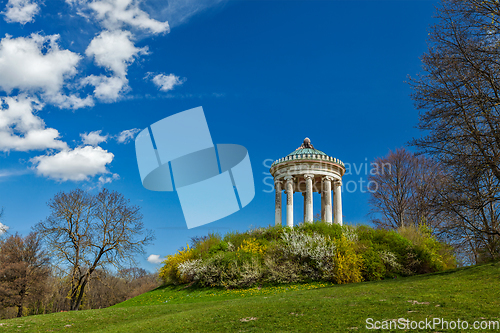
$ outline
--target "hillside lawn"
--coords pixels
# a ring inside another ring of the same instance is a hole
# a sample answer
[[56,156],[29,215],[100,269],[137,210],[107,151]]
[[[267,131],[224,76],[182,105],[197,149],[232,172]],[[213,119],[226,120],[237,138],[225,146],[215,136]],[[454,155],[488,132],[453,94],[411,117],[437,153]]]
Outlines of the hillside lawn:
[[[471,326],[475,320],[500,320],[500,262],[405,278],[340,285],[318,283],[272,286],[242,290],[228,290],[179,286],[162,287],[106,309],[40,315],[0,321],[0,332],[295,332],[353,332],[368,331],[365,327],[367,317],[378,321],[404,318],[417,321],[435,318],[442,318],[449,321],[467,320]],[[413,330],[421,332],[433,332],[436,330]],[[460,330],[445,330],[449,332]]]

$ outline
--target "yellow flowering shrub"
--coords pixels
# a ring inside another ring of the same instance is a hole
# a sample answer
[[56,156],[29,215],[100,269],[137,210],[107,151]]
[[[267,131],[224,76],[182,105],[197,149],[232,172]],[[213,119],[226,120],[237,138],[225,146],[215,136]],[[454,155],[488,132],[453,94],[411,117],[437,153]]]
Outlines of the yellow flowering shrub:
[[355,244],[353,241],[349,241],[343,234],[340,239],[336,241],[337,250],[334,259],[334,281],[339,284],[351,283],[356,282],[360,282],[363,280],[362,276],[363,264],[362,257],[356,253],[354,248]]
[[243,240],[241,245],[239,248],[240,251],[248,252],[254,254],[264,255],[266,248],[264,245],[260,244],[256,238],[251,238],[249,239],[245,239]]
[[160,279],[161,277],[165,284],[181,284],[189,281],[184,281],[178,269],[178,265],[190,259],[194,259],[195,253],[187,243],[187,248],[183,250],[179,250],[175,255],[168,255],[166,260],[163,261],[163,265],[159,272]]

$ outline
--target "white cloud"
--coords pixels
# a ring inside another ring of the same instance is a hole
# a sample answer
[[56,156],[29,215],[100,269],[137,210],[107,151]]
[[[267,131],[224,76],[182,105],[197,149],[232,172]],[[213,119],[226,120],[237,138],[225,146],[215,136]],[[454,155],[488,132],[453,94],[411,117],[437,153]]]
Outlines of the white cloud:
[[43,91],[49,94],[57,94],[63,86],[65,79],[71,77],[77,73],[76,66],[81,58],[81,56],[68,50],[61,50],[57,43],[59,35],[43,36],[37,34],[33,34],[29,37],[24,37],[12,38],[8,35],[0,41],[0,88],[8,93],[17,88],[23,91]]
[[1,235],[6,232],[8,232],[6,231],[10,228],[9,227],[1,223],[0,224],[0,235]]
[[60,136],[58,130],[51,128],[46,128],[42,119],[34,114],[44,106],[37,99],[28,97],[24,95],[14,97],[8,97],[0,98],[1,105],[0,108],[0,150],[5,151],[15,150],[16,151],[43,150],[50,148],[59,149],[67,149],[67,144],[59,139]]
[[64,150],[53,155],[44,155],[35,157],[30,160],[34,165],[37,174],[61,181],[65,181],[69,180],[76,181],[81,181],[86,180],[97,175],[102,175],[110,173],[106,167],[114,158],[113,154],[99,147],[86,146],[84,147],[78,147],[72,150]]
[[127,67],[134,61],[134,57],[139,54],[147,54],[147,47],[143,48],[139,48],[135,47],[132,41],[132,34],[128,31],[122,31],[104,31],[102,32],[92,40],[85,52],[88,57],[94,57],[96,64],[113,71],[116,76],[125,77],[127,73]]
[[186,23],[191,17],[211,7],[214,7],[222,3],[228,2],[225,0],[167,0],[169,1],[161,0],[149,0],[143,3],[144,9],[151,13],[154,12],[157,17],[167,20],[171,28]]
[[114,76],[110,77],[102,75],[99,76],[91,75],[81,80],[81,85],[92,85],[95,87],[94,92],[95,97],[104,102],[113,102],[117,100],[121,97],[121,93],[125,92],[129,89],[128,84],[128,80],[124,77],[116,77]]
[[5,15],[5,21],[10,23],[17,22],[23,24],[34,21],[34,16],[38,13],[40,9],[39,5],[35,2],[30,0],[9,0],[6,6],[6,10],[3,14]]
[[118,143],[122,143],[126,144],[136,136],[134,135],[141,131],[141,130],[137,128],[133,128],[135,129],[125,130],[121,132],[117,135],[116,139]]
[[118,174],[114,174],[111,176],[100,176],[98,180],[99,184],[99,186],[103,186],[105,184],[110,183],[115,180],[120,179],[120,177]]
[[[157,74],[159,75],[154,76],[151,80],[160,90],[165,92],[168,91],[173,90],[176,85],[182,85],[186,80],[185,78],[181,78],[172,74],[167,75],[161,74]],[[147,74],[150,75],[150,73]]]
[[148,257],[147,261],[154,264],[158,264],[165,260],[165,258],[161,258],[160,255],[152,254]]
[[14,177],[17,176],[24,175],[30,172],[28,169],[16,170],[6,169],[2,169],[4,170],[0,170],[0,182],[8,178]]
[[[88,6],[94,11],[97,18],[107,29],[120,29],[125,24],[135,28],[147,30],[155,34],[166,32],[170,31],[168,22],[163,22],[150,18],[149,14],[139,9],[140,0],[102,0],[100,1],[93,1]],[[76,1],[68,0],[72,3]]]
[[84,145],[98,146],[101,142],[106,142],[108,138],[108,135],[101,136],[101,130],[97,130],[99,131],[92,131],[94,132],[80,134],[81,137]]
[[73,110],[85,107],[90,107],[94,106],[94,101],[91,95],[83,99],[73,94],[68,95],[64,95],[58,92],[54,94],[43,94],[44,101],[45,101],[61,108],[68,109],[73,109]]
[[85,52],[88,57],[93,57],[97,65],[105,68],[111,71],[115,75],[111,76],[100,75],[100,76],[91,75],[81,80],[82,85],[90,84],[95,87],[94,93],[95,97],[104,102],[113,102],[119,99],[123,93],[129,90],[128,83],[128,79],[126,78],[128,66],[134,61],[135,57],[141,54],[147,54],[147,47],[141,48],[135,47],[132,41],[133,36],[129,31],[103,31],[92,40]]

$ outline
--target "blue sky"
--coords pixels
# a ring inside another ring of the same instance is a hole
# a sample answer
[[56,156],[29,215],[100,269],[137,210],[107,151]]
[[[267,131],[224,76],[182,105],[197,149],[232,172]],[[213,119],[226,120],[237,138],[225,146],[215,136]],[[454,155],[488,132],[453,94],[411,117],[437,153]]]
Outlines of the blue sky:
[[[421,134],[414,128],[419,118],[410,97],[407,75],[416,75],[421,69],[420,57],[426,49],[426,39],[437,1],[248,1],[192,0],[187,1],[135,0],[10,0],[1,2],[0,39],[0,206],[4,208],[3,222],[13,232],[27,234],[32,226],[50,213],[45,203],[56,193],[80,187],[94,192],[103,186],[121,192],[134,204],[141,206],[146,227],[155,230],[156,240],[138,260],[142,267],[152,270],[159,266],[146,260],[152,254],[164,257],[187,243],[190,237],[272,224],[274,220],[274,194],[271,190],[272,178],[267,174],[271,161],[286,155],[298,147],[306,136],[319,149],[351,166],[351,172],[344,177],[343,210],[345,223],[369,223],[368,193],[359,184],[367,179],[365,164]],[[187,230],[176,192],[151,192],[142,187],[135,157],[134,136],[140,130],[165,117],[198,106],[203,106],[214,143],[232,143],[245,146],[248,150],[255,178],[256,194],[254,200],[240,211],[219,221]],[[295,216],[298,223],[302,214],[302,198],[297,194]]]

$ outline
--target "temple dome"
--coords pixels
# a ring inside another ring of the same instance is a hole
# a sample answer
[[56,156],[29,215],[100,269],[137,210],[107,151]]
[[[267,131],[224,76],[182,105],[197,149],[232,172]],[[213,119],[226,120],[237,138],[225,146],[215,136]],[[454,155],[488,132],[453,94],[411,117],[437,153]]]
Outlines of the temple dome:
[[293,152],[287,155],[288,156],[298,155],[303,154],[312,154],[323,155],[327,156],[325,153],[319,150],[315,149],[311,142],[311,140],[307,137],[306,137],[303,142],[301,146],[299,147]]
[[294,151],[284,157],[277,160],[272,163],[272,166],[276,165],[283,162],[292,161],[296,161],[315,160],[332,162],[341,165],[344,169],[344,163],[338,159],[334,158],[319,150],[314,148],[309,138],[305,138],[301,146]]
[[312,154],[323,155],[327,156],[328,155],[319,150],[312,148],[300,148],[300,147],[296,149],[296,150],[286,156],[290,156],[304,154]]

